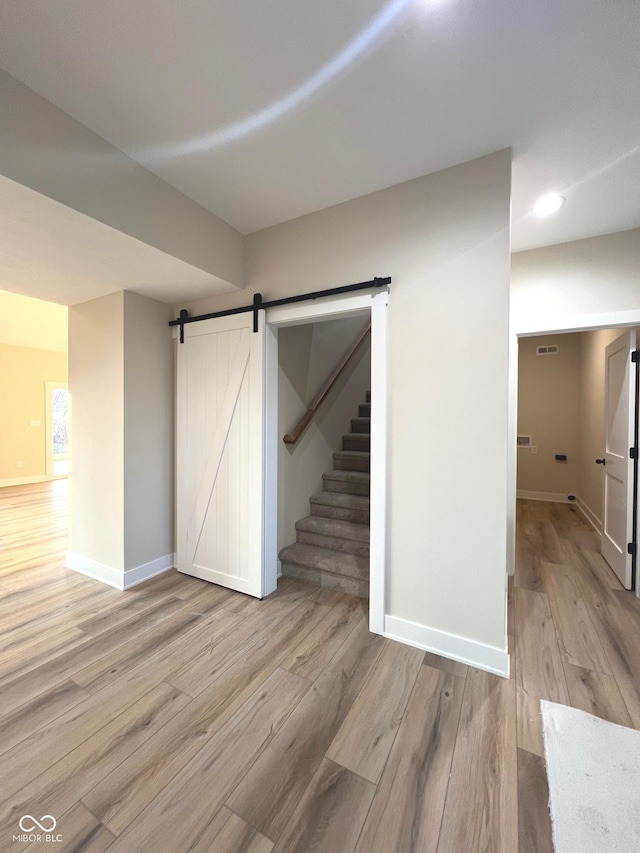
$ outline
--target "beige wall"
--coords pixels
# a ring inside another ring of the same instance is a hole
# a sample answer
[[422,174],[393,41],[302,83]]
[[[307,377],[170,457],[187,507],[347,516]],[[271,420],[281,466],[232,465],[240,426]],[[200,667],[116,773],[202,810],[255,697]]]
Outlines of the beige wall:
[[[9,480],[46,476],[46,460],[45,381],[67,382],[67,353],[11,345],[0,343],[0,484],[7,485]],[[40,425],[35,427],[30,426],[30,420],[38,420]],[[22,468],[15,467],[17,460],[22,462]]]
[[173,344],[168,323],[172,314],[170,306],[136,294],[124,292],[124,519],[125,569],[136,567],[173,553],[173,498],[174,408]]
[[69,308],[69,386],[72,402],[72,449],[70,475],[70,551],[120,572],[124,572],[124,446],[123,441],[124,419],[123,375],[124,367],[123,336],[124,332],[123,293],[119,292]]
[[[350,419],[357,416],[359,402],[364,402],[366,391],[370,389],[370,346],[363,346],[355,360],[341,376],[303,436],[295,445],[279,444],[278,495],[278,550],[296,540],[295,521],[309,514],[309,497],[322,489],[322,473],[333,467],[332,453],[342,448],[341,436],[350,431]],[[278,333],[279,375],[279,438],[291,431],[331,372],[368,323],[370,318],[357,317],[282,328]]]
[[121,584],[125,572],[173,554],[173,345],[169,326],[171,307],[139,295],[121,292],[69,308],[70,358],[69,382],[72,399],[72,434],[70,538],[70,566]]
[[245,303],[259,290],[266,299],[389,275],[393,277],[388,312],[389,338],[389,542],[388,613],[433,642],[443,632],[503,650],[506,644],[505,609],[508,358],[510,151],[504,151],[255,233],[247,238],[247,292],[227,295],[185,306],[194,312],[221,309]]
[[[580,472],[579,412],[581,364],[580,335],[567,334],[523,338],[519,341],[519,365],[518,434],[532,435],[532,445],[537,448],[537,454],[526,448],[517,449],[517,489],[566,495],[578,495]],[[555,343],[559,348],[557,355],[537,355],[537,347]],[[567,454],[567,462],[559,462],[554,459],[556,454]]]

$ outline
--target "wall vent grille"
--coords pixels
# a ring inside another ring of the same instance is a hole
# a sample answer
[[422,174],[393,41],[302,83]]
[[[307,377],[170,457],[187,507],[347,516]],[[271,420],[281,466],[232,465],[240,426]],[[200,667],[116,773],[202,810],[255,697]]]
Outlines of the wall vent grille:
[[559,349],[557,345],[550,345],[546,346],[537,346],[537,355],[553,355],[557,354]]

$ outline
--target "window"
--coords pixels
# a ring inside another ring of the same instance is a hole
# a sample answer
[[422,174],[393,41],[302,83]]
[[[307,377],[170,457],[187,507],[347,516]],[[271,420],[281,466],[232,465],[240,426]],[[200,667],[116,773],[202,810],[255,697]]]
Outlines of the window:
[[69,472],[69,407],[70,401],[68,389],[65,383],[47,381],[45,385],[46,405],[46,456],[47,476],[51,478],[67,476]]

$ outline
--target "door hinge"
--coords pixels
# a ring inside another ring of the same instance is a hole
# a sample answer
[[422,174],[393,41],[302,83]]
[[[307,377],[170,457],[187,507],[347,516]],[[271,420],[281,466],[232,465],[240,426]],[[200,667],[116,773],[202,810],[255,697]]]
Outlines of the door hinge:
[[629,458],[634,461],[637,457],[637,448],[635,447],[631,447],[629,451]]
[[635,350],[631,352],[631,359],[632,363],[640,363],[640,350]]
[[637,552],[637,543],[633,542],[629,543],[628,544],[627,549],[627,553],[632,556],[636,556]]

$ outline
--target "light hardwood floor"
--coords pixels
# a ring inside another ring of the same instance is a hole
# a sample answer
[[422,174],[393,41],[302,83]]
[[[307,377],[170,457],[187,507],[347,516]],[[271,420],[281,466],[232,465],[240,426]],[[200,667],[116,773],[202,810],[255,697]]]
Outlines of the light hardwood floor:
[[570,506],[519,502],[518,570],[509,594],[513,676],[510,682],[369,634],[365,602],[285,578],[276,593],[262,603],[171,571],[123,594],[63,568],[66,485],[61,483],[0,489],[0,723],[2,852],[45,847],[13,840],[23,815],[56,817],[59,851],[262,853],[286,851],[340,853],[532,853],[552,851],[538,703],[542,697],[579,707],[625,725],[640,727],[640,603],[621,588],[599,554],[597,536]]

